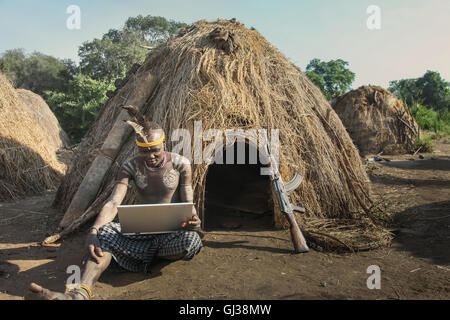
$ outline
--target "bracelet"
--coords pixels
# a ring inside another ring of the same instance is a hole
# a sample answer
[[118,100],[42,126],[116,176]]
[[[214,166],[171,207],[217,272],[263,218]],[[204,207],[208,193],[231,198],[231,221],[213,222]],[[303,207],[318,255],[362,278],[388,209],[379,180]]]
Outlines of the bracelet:
[[97,236],[99,233],[99,229],[97,227],[93,226],[92,225],[89,229],[89,231],[93,229],[95,229],[97,232]]
[[116,183],[123,184],[127,186],[128,187],[130,187],[128,183],[125,182],[120,180],[116,180]]
[[82,285],[80,285],[80,289],[83,289],[88,293],[89,299],[92,298],[92,293],[90,289],[86,286]]

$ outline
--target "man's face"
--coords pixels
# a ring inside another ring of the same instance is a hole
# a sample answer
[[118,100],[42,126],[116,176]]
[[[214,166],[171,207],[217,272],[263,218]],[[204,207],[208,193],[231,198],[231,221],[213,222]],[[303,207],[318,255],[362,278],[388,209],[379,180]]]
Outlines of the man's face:
[[[138,147],[139,154],[143,157],[149,167],[156,167],[160,165],[164,157],[164,143],[159,144],[151,147],[146,148],[142,147]],[[150,133],[147,137],[147,141],[155,141],[161,138],[162,134],[162,130],[155,130]],[[137,139],[142,142],[144,142],[139,138]]]

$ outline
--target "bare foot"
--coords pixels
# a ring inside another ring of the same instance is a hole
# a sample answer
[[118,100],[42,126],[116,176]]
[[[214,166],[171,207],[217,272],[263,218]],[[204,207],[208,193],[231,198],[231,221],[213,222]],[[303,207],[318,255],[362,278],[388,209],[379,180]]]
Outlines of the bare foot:
[[72,291],[67,294],[60,293],[51,291],[40,286],[32,282],[29,287],[28,291],[24,298],[27,300],[84,300],[88,297],[79,292],[84,289],[76,290]]

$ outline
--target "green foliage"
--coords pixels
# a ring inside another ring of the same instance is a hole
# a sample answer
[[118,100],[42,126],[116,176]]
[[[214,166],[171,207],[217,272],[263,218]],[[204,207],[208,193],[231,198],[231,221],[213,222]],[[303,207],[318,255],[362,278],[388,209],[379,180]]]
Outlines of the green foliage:
[[438,130],[440,130],[436,133],[443,133],[446,135],[450,136],[450,111],[448,110],[442,110],[444,111],[440,111],[438,115],[439,126]]
[[23,49],[13,49],[5,51],[0,59],[0,71],[8,77],[13,83],[15,87],[27,89],[41,95],[47,90],[58,91],[64,91],[66,83],[71,79],[76,72],[76,68],[72,60],[61,60],[38,52],[34,52],[28,56],[25,54]]
[[433,142],[431,136],[422,136],[419,138],[418,136],[416,139],[416,150],[420,148],[420,152],[432,152],[434,151],[434,147]]
[[312,82],[319,87],[328,100],[329,100],[336,96],[344,93],[350,89],[355,77],[354,73],[350,71],[347,67],[349,63],[341,59],[333,60],[326,62],[319,59],[312,59],[306,68],[306,72],[305,73]]
[[434,131],[435,127],[436,127],[436,123],[438,120],[438,113],[435,111],[421,104],[416,102],[409,108],[411,113],[422,130],[430,130]]
[[390,91],[400,99],[404,101],[407,105],[412,105],[417,102],[421,104],[423,100],[422,97],[422,92],[420,88],[416,85],[417,79],[404,79],[398,80],[390,81],[388,90]]
[[124,77],[127,71],[136,63],[142,64],[149,50],[140,47],[140,45],[152,46],[159,45],[178,33],[187,24],[166,19],[162,17],[140,16],[128,18],[121,30],[111,29],[99,39],[85,42],[79,47],[80,66],[71,60],[61,60],[35,51],[30,55],[26,55],[23,49],[15,49],[6,51],[0,58],[0,72],[4,73],[14,84],[18,88],[25,88],[43,96],[62,126],[74,143],[78,143],[96,117],[102,105],[107,101],[106,92],[115,89],[113,83],[115,79]]
[[141,14],[136,17],[131,17],[127,19],[124,30],[130,30],[135,31],[140,33],[142,37],[142,40],[155,45],[162,43],[166,41],[172,36],[176,35],[181,29],[187,26],[187,24],[170,20],[165,19],[164,17],[156,16],[152,16],[148,15],[144,17]]
[[162,17],[140,16],[128,18],[122,30],[111,29],[100,39],[94,39],[93,41],[85,42],[80,46],[78,52],[80,59],[80,65],[82,73],[96,80],[107,79],[109,80],[124,76],[127,71],[136,63],[142,64],[149,50],[140,47],[140,45],[152,46],[157,45],[165,41],[171,36],[177,34],[182,27],[186,26],[186,24],[173,21],[169,21]]
[[0,70],[4,75],[8,77],[11,82],[16,86],[21,83],[22,79],[25,78],[24,75],[25,72],[24,67],[27,57],[26,57],[23,49],[11,49],[13,50],[8,50],[2,54],[2,56],[0,59]]
[[73,143],[78,143],[96,117],[102,105],[107,101],[106,92],[114,89],[113,83],[115,79],[124,77],[127,71],[136,63],[142,64],[149,50],[140,47],[140,45],[154,46],[166,41],[172,36],[176,35],[186,24],[166,19],[162,17],[140,16],[128,18],[122,30],[111,29],[100,39],[84,42],[79,48],[80,65],[78,67],[72,60],[62,60],[37,52],[27,56],[22,49],[7,50],[0,58],[0,72],[4,73],[18,88],[25,88],[43,96],[47,103],[55,114],[63,128],[71,138]]
[[450,113],[448,110],[436,111],[421,104],[415,101],[408,109],[414,117],[416,121],[422,130],[432,131],[436,133],[440,133],[450,134]]
[[121,41],[113,40],[107,35],[104,35],[102,39],[95,39],[92,41],[83,43],[79,48],[78,52],[80,59],[80,67],[83,74],[88,75],[92,78],[98,80],[106,79],[110,80],[124,76],[127,71],[136,63],[142,63],[146,56],[147,50],[138,46],[146,44],[140,38],[138,33],[130,31],[119,31]]
[[406,79],[391,81],[388,89],[398,97],[403,100],[406,106],[410,106],[409,109],[416,121],[423,130],[427,130],[435,132],[437,137],[442,134],[446,135],[450,135],[450,90],[449,83],[442,78],[438,72],[428,70],[422,77],[414,79]]
[[391,81],[388,90],[404,101],[409,105],[418,102],[434,110],[439,111],[450,110],[450,90],[449,83],[442,78],[438,72],[428,70],[422,77],[413,79],[406,79]]
[[73,143],[78,143],[86,132],[91,124],[95,119],[102,105],[107,101],[106,91],[115,89],[111,81],[104,81],[96,80],[84,75],[78,75],[69,81],[67,92],[46,91],[45,94],[47,103],[55,114],[59,121],[62,127],[70,137]]
[[450,110],[450,93],[449,82],[448,82],[441,78],[440,73],[432,71],[427,71],[423,77],[417,79],[416,85],[421,89],[422,93],[422,99],[424,104],[429,107],[439,111],[444,110]]

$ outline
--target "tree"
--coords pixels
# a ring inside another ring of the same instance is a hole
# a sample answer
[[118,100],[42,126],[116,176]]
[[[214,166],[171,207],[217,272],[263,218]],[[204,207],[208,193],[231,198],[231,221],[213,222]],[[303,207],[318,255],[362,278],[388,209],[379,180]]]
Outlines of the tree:
[[117,40],[113,41],[108,35],[104,35],[102,39],[95,39],[90,42],[86,42],[81,45],[78,51],[80,59],[80,68],[83,74],[88,75],[94,79],[99,80],[103,79],[112,80],[124,76],[127,71],[131,68],[133,64],[143,62],[148,51],[138,46],[146,43],[142,42],[138,33],[126,31],[119,31],[121,40]]
[[306,68],[306,72],[305,73],[312,82],[319,87],[328,100],[329,100],[336,96],[344,93],[350,89],[355,77],[354,73],[350,71],[347,67],[349,63],[341,59],[333,60],[326,62],[316,58],[310,61]]
[[91,124],[95,119],[100,109],[107,100],[106,91],[114,89],[114,85],[108,81],[94,80],[87,76],[81,74],[74,77],[69,83],[67,92],[46,91],[45,94],[46,101],[58,119],[62,127],[70,137],[73,143],[78,143],[86,132]]
[[448,82],[441,78],[440,74],[437,72],[428,70],[421,78],[418,78],[416,83],[417,87],[421,89],[423,103],[427,106],[439,111],[439,110],[450,109],[449,99],[450,95],[449,82]]
[[438,72],[428,70],[421,78],[405,79],[390,81],[390,85],[388,89],[398,97],[403,100],[406,104],[410,106],[417,102],[429,108],[439,111],[446,110],[450,110],[450,92],[449,83],[442,78]]
[[54,57],[37,52],[33,52],[31,55],[27,56],[23,49],[13,49],[5,52],[0,59],[0,71],[6,75],[13,83],[15,87],[20,88],[27,89],[41,95],[47,90],[58,91],[64,91],[69,80],[73,78],[74,72],[74,62],[70,60],[60,60]]
[[83,43],[78,52],[80,59],[80,67],[83,74],[88,75],[94,79],[98,80],[105,79],[111,80],[124,76],[127,71],[136,63],[142,63],[147,55],[148,51],[140,47],[140,45],[154,46],[160,44],[179,32],[179,30],[187,24],[173,21],[169,21],[162,17],[140,16],[128,18],[122,30],[112,29],[107,32],[101,39],[95,39],[92,41]]
[[413,105],[415,102],[419,103],[423,103],[422,94],[421,89],[417,86],[416,79],[404,79],[398,80],[390,81],[388,90],[390,91],[400,99],[402,100],[409,106]]
[[26,57],[23,49],[11,49],[13,50],[8,50],[2,54],[2,56],[0,59],[0,71],[17,87],[22,81],[25,72],[24,68],[25,62],[27,58]]
[[142,37],[142,40],[148,42],[153,45],[157,45],[166,41],[172,36],[176,35],[181,29],[187,26],[187,24],[181,22],[177,22],[172,20],[168,20],[163,17],[157,16],[155,17],[150,15],[144,16],[140,15],[136,17],[129,17],[125,23],[125,30],[132,30],[140,33]]

